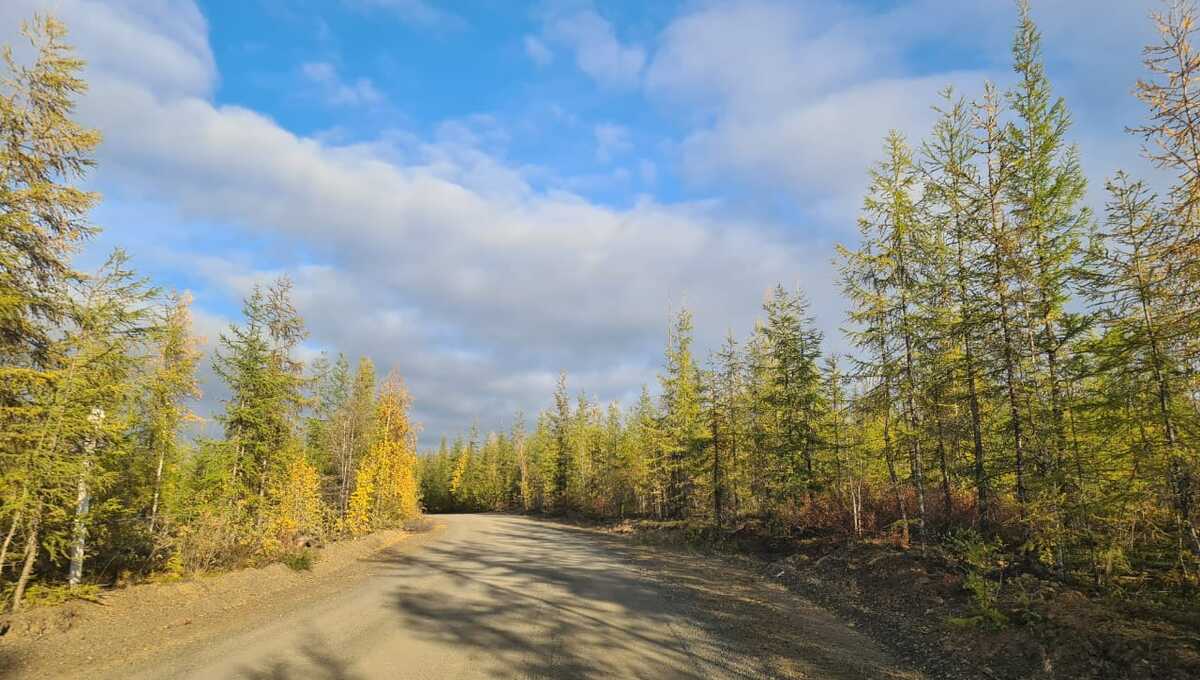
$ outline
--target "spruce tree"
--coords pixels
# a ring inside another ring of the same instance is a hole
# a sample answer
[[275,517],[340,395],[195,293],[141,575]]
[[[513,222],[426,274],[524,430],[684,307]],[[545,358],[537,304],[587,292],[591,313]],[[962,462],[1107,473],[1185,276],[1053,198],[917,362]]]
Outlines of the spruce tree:
[[809,305],[802,292],[790,293],[781,285],[777,285],[763,307],[767,317],[762,327],[769,364],[771,387],[767,401],[774,425],[775,437],[772,450],[776,462],[775,501],[801,494],[809,495],[816,482],[813,461],[817,443],[817,420],[819,396],[819,370],[817,365],[822,337],[808,311]]
[[549,495],[556,510],[565,511],[571,507],[572,501],[569,495],[569,483],[574,471],[572,469],[573,460],[570,437],[571,413],[566,384],[566,371],[560,373],[554,395],[554,409],[547,414],[547,427],[552,446],[551,459],[553,466]]

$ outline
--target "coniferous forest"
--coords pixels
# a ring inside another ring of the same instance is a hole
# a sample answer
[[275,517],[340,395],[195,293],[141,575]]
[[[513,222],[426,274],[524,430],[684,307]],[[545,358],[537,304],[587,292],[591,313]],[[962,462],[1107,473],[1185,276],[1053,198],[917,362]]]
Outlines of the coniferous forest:
[[[1071,112],[1046,75],[1039,31],[1023,2],[1011,48],[1013,83],[1006,91],[986,82],[974,99],[949,90],[936,102],[937,123],[919,140],[894,132],[884,139],[857,222],[860,239],[835,253],[848,310],[844,339],[822,337],[804,291],[776,287],[766,296],[758,323],[704,357],[693,346],[693,314],[680,309],[667,336],[656,392],[645,387],[632,407],[599,403],[560,378],[550,408],[501,432],[467,434],[421,460],[421,493],[427,508],[437,511],[517,510],[682,520],[729,533],[754,523],[773,533],[829,532],[851,539],[883,539],[918,548],[940,543],[977,556],[983,573],[1000,564],[1107,588],[1148,582],[1193,592],[1200,576],[1200,124],[1200,54],[1195,51],[1196,12],[1183,3],[1156,17],[1160,41],[1145,48],[1145,71],[1134,92],[1146,110],[1143,121],[1112,121],[1144,141],[1144,156],[1111,171],[1102,212],[1085,206],[1086,181],[1071,133]],[[1170,178],[1163,186],[1139,179],[1139,174]]]
[[95,271],[78,271],[73,258],[98,231],[88,216],[101,197],[81,187],[103,133],[82,126],[73,119],[75,101],[87,88],[61,22],[37,17],[24,27],[35,57],[24,64],[6,50],[0,90],[0,524],[0,590],[8,607],[59,599],[66,585],[77,595],[104,583],[152,575],[169,577],[281,560],[303,565],[312,544],[403,524],[419,515],[416,472],[416,427],[409,417],[411,398],[395,372],[378,384],[372,361],[364,357],[353,370],[342,355],[305,364],[296,357],[306,329],[290,298],[291,283],[285,278],[254,288],[244,301],[241,319],[218,337],[212,367],[231,394],[216,419],[222,438],[187,438],[191,402],[199,396],[200,340],[192,333],[189,296],[160,288],[133,271],[128,257],[118,249]]
[[[129,579],[177,576],[280,561],[302,564],[315,543],[403,526],[425,511],[522,511],[689,522],[724,534],[752,525],[773,536],[815,532],[917,548],[946,544],[976,556],[984,573],[1001,561],[1032,572],[1113,589],[1148,584],[1194,595],[1200,576],[1200,54],[1195,51],[1196,12],[1182,3],[1157,18],[1160,40],[1145,49],[1145,74],[1134,90],[1146,113],[1142,121],[1113,121],[1144,141],[1144,155],[1110,171],[1102,210],[1092,212],[1068,106],[1047,78],[1039,31],[1023,3],[1012,45],[1012,83],[1006,90],[985,82],[975,98],[947,89],[935,106],[938,122],[919,140],[894,132],[883,139],[858,221],[859,239],[834,253],[848,310],[842,338],[823,337],[804,291],[777,286],[765,295],[758,324],[704,356],[694,344],[692,312],[679,309],[669,330],[658,381],[630,405],[600,403],[560,377],[548,409],[499,432],[467,434],[419,457],[410,396],[397,372],[380,379],[370,358],[299,360],[307,334],[286,277],[254,288],[208,358],[192,328],[188,295],[157,287],[118,249],[93,271],[80,270],[75,259],[99,231],[88,215],[102,198],[84,188],[102,133],[77,123],[73,106],[87,87],[62,23],[39,17],[25,27],[35,57],[22,62],[6,51],[0,97],[0,595],[12,610]],[[209,431],[192,427],[204,360],[229,392]]]

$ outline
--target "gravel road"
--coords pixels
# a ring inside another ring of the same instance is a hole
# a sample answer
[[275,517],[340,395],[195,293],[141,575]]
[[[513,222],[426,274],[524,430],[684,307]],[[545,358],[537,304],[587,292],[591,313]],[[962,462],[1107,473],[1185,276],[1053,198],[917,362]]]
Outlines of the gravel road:
[[328,574],[294,595],[251,617],[233,613],[182,644],[165,645],[134,661],[114,665],[103,663],[105,653],[120,655],[120,649],[101,650],[86,677],[293,680],[546,678],[579,679],[624,678],[717,680],[724,678],[919,678],[862,634],[787,590],[716,558],[637,545],[601,532],[521,517],[501,515],[436,516],[439,531],[423,540],[400,542],[365,559],[354,568]]

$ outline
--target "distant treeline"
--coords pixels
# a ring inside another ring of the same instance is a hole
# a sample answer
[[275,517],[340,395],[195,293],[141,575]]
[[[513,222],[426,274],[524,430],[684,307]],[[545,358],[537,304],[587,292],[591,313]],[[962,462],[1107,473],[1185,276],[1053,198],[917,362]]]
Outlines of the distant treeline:
[[763,304],[763,318],[744,340],[732,337],[702,364],[692,352],[692,314],[681,310],[668,339],[657,399],[645,392],[630,410],[570,396],[563,376],[550,409],[503,432],[460,439],[422,460],[423,493],[430,510],[508,509],[690,519],[725,527],[753,517],[786,532],[798,527],[924,543],[946,537],[1002,549],[1026,567],[1110,585],[1129,575],[1152,573],[1177,583],[1196,583],[1200,554],[1197,500],[1200,469],[1200,54],[1193,48],[1194,10],[1182,4],[1156,19],[1162,41],[1145,49],[1146,79],[1135,88],[1150,122],[1131,131],[1145,139],[1145,159],[1128,161],[1167,170],[1175,182],[1160,194],[1124,171],[1107,182],[1107,209],[1097,216],[1084,207],[1085,180],[1076,148],[1069,143],[1070,113],[1045,76],[1040,35],[1023,3],[1012,47],[1014,83],[1006,93],[987,83],[979,100],[967,101],[948,89],[937,106],[938,121],[916,146],[895,131],[887,136],[861,209],[859,244],[838,251],[852,355],[827,357],[803,292],[776,288]]

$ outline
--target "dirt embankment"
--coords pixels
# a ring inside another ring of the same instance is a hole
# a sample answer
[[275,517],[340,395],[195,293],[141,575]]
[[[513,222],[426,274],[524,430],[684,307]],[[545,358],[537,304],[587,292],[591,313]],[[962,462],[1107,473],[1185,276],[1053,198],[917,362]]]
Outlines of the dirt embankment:
[[351,585],[368,574],[368,566],[361,560],[403,540],[423,540],[428,534],[392,530],[331,544],[319,550],[311,570],[296,571],[279,564],[164,583],[141,584],[103,593],[98,602],[72,601],[60,606],[34,608],[0,619],[0,676],[7,678],[55,678],[88,677],[112,672],[113,667],[135,664],[155,654],[197,641],[239,625],[249,626],[299,602]]
[[968,678],[1060,680],[1134,678],[1181,680],[1200,678],[1200,612],[1177,605],[1154,604],[1147,595],[1125,598],[1093,592],[1087,594],[1076,587],[1026,574],[1005,580],[996,606],[1009,620],[1000,628],[981,622],[959,566],[938,550],[900,549],[889,543],[849,543],[835,538],[771,541],[742,532],[715,542],[713,533],[680,523],[640,521],[600,524],[580,522],[645,543],[688,546],[708,551],[717,551],[835,613],[932,678]]

